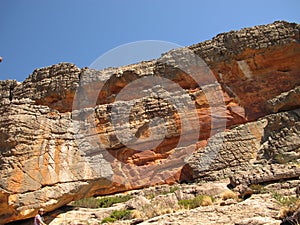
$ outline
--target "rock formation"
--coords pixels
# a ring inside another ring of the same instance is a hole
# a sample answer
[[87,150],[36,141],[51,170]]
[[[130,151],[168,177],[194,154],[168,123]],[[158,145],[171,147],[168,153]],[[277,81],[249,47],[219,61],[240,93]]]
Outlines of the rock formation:
[[[0,224],[32,217],[41,206],[49,212],[73,200],[88,196],[106,194],[158,184],[194,180],[215,180],[231,175],[234,186],[241,183],[246,186],[252,183],[269,181],[273,179],[289,179],[299,176],[299,167],[290,165],[278,166],[299,160],[300,132],[299,114],[300,98],[300,24],[279,21],[272,24],[254,27],[217,35],[212,40],[165,53],[159,59],[118,68],[110,68],[99,71],[86,68],[79,69],[73,64],[63,63],[35,70],[26,80],[21,83],[14,81],[0,81]],[[264,173],[273,172],[267,176],[276,178],[256,178],[248,173],[245,181],[237,175],[256,170]]]

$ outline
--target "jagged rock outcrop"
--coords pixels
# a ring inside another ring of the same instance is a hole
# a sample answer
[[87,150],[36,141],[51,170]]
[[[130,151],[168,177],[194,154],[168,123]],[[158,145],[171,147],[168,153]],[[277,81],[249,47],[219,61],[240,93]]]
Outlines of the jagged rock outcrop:
[[79,75],[81,70],[74,65],[66,63],[55,65],[45,68],[37,69],[23,82],[19,85],[14,88],[13,93],[13,99],[19,99],[28,98],[35,101],[35,105],[45,105],[52,109],[58,110],[60,112],[71,112],[74,95],[79,85]]
[[98,71],[87,68],[79,69],[74,64],[64,63],[36,70],[24,82],[8,81],[0,81],[0,223],[32,217],[39,207],[44,207],[48,212],[73,200],[86,196],[111,193],[150,185],[195,179],[217,179],[251,167],[255,164],[265,165],[299,160],[299,137],[300,37],[300,25],[281,21],[269,25],[253,27],[218,35],[211,40],[185,48],[174,50],[162,55],[159,59],[118,68],[110,68]]

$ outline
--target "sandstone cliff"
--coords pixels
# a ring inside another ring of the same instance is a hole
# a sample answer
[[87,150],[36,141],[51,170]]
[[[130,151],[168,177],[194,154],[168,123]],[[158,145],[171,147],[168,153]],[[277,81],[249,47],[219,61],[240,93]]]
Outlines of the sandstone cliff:
[[[269,25],[259,26],[221,34],[211,40],[188,47],[171,51],[162,55],[159,59],[118,68],[110,68],[98,71],[87,68],[79,69],[74,64],[64,63],[35,70],[22,84],[15,81],[0,81],[0,224],[32,217],[39,207],[44,207],[47,211],[51,211],[73,200],[88,196],[112,193],[151,185],[198,179],[207,180],[214,180],[248,171],[273,171],[277,164],[285,164],[299,159],[300,133],[299,113],[300,97],[300,25],[281,21]],[[287,165],[279,170],[286,171],[294,177],[299,176],[298,168]],[[232,183],[235,187],[241,184],[238,179],[232,178]],[[291,178],[290,175],[279,176],[275,179]],[[255,183],[249,174],[250,181],[244,185]]]

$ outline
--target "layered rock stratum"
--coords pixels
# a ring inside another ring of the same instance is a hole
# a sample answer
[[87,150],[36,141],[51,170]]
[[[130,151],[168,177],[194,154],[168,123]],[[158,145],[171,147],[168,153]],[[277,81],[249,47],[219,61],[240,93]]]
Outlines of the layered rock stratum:
[[198,181],[215,181],[229,176],[231,186],[242,193],[249,185],[299,178],[300,123],[300,24],[277,21],[272,24],[253,27],[221,34],[208,41],[165,53],[158,59],[117,68],[108,68],[100,71],[87,68],[81,68],[69,63],[63,63],[36,70],[23,82],[9,80],[0,82],[0,224],[33,217],[40,207],[52,211],[74,200],[89,196],[108,194],[155,185],[167,183]]

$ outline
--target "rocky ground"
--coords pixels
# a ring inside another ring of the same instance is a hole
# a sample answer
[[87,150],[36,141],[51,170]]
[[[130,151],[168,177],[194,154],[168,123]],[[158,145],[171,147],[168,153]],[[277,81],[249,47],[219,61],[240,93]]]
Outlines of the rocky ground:
[[[287,214],[287,210],[300,201],[296,196],[296,189],[300,184],[300,180],[290,180],[264,185],[254,185],[250,186],[248,196],[242,197],[239,192],[229,189],[230,185],[230,180],[226,179],[218,182],[184,184],[164,185],[126,192],[98,198],[114,199],[117,196],[130,196],[130,199],[124,202],[114,204],[110,207],[104,208],[91,208],[91,199],[84,203],[81,201],[74,202],[53,212],[46,214],[45,218],[48,224],[53,225],[93,225],[104,224],[127,225],[135,224],[152,225],[222,225],[261,225],[265,224],[272,225],[280,225]],[[181,203],[183,199],[193,199],[198,196],[205,196],[208,198],[202,202],[200,206],[193,208],[192,206],[184,207]],[[105,222],[105,218],[111,217],[114,211],[123,212],[129,210],[130,214],[113,222]],[[16,223],[22,225],[30,225],[33,219]]]

